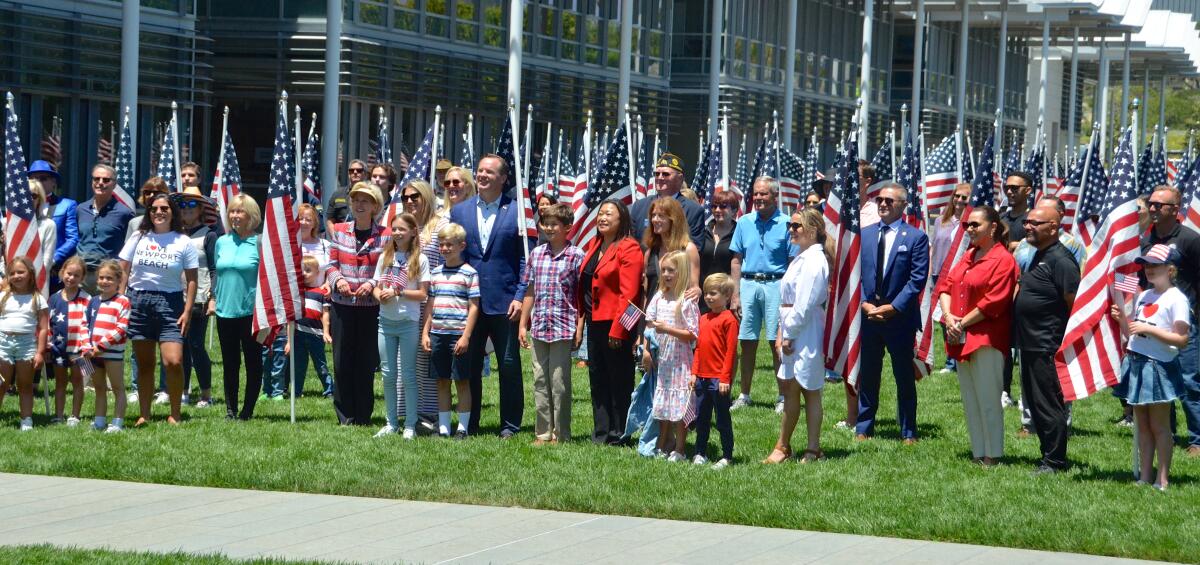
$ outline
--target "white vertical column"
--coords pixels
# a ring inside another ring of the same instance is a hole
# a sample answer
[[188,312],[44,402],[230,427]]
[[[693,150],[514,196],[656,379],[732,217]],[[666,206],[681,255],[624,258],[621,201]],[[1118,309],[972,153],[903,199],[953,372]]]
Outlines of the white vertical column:
[[1074,152],[1074,148],[1077,143],[1076,136],[1076,114],[1077,94],[1078,72],[1078,56],[1079,28],[1075,26],[1073,33],[1071,56],[1069,95],[1068,124],[1068,134],[1067,143],[1069,152]]
[[798,7],[798,0],[788,0],[786,48],[785,59],[785,89],[783,109],[783,128],[782,135],[784,147],[790,150],[792,147],[794,98],[795,94],[795,59]]
[[323,204],[327,204],[329,198],[338,187],[339,182],[337,156],[339,142],[340,104],[340,59],[342,19],[342,0],[327,0],[326,35],[322,108],[323,118],[321,122],[322,133],[320,155],[320,177],[324,185],[322,192]]
[[915,131],[919,131],[919,127],[921,120],[921,111],[923,78],[925,31],[925,17],[924,0],[917,0],[915,14],[915,38],[913,51],[914,67],[912,81],[912,123],[910,127]]
[[860,67],[860,90],[859,137],[858,149],[860,158],[869,158],[869,147],[870,139],[868,127],[869,121],[869,110],[871,95],[871,80],[870,76],[871,70],[873,39],[873,17],[875,0],[864,0],[864,13],[862,31],[862,59]]
[[[999,36],[999,54],[998,59],[996,109],[1002,129],[1005,102],[1006,72],[1007,41],[1008,33],[1008,0],[1003,0],[1001,4],[1001,18]],[[1043,78],[1043,89],[1044,87],[1044,76]],[[1002,130],[1000,134],[1002,138]]]
[[[710,40],[709,67],[708,135],[709,139],[717,137],[716,130],[719,126],[719,118],[718,114],[719,102],[720,73],[723,48],[722,42],[723,34],[724,4],[723,0],[713,0],[710,22],[711,28]],[[699,158],[703,157],[702,153]]]
[[1098,110],[1095,114],[1101,117],[1100,124],[1099,150],[1101,161],[1105,160],[1107,152],[1107,132],[1108,120],[1106,114],[1109,105],[1108,100],[1109,62],[1106,47],[1106,39],[1101,36],[1099,48],[1099,72],[1098,83],[1099,93]]
[[965,128],[966,90],[967,60],[969,53],[968,37],[969,29],[969,1],[961,0],[959,4],[961,13],[957,86],[956,95],[954,102],[957,111],[956,122],[960,129]]
[[[1116,136],[1118,138],[1122,135],[1129,122],[1130,83],[1131,61],[1130,51],[1131,43],[1131,37],[1130,32],[1125,32],[1124,38],[1123,51],[1124,63],[1122,69],[1122,92],[1120,113],[1120,125],[1121,129]],[[1137,151],[1136,146],[1133,151]]]
[[[1044,128],[1048,123],[1045,115],[1047,98],[1048,80],[1048,65],[1050,28],[1048,15],[1044,15],[1042,35],[1041,54],[1038,112],[1040,128]],[[1035,145],[1042,140],[1035,140]]]
[[[510,104],[515,108],[521,108],[521,74],[523,34],[523,0],[510,0],[509,7],[508,68],[508,82],[507,93]],[[513,121],[514,128],[519,127],[518,122]]]
[[130,126],[130,143],[134,156],[133,165],[136,171],[137,157],[137,146],[136,141],[139,127],[137,119],[138,109],[139,48],[140,36],[140,2],[136,0],[123,0],[122,7],[121,57],[120,82],[120,107],[125,108],[129,114]]
[[630,98],[632,55],[632,25],[634,0],[621,0],[622,9],[620,31],[620,47],[618,105],[618,122],[623,124]]

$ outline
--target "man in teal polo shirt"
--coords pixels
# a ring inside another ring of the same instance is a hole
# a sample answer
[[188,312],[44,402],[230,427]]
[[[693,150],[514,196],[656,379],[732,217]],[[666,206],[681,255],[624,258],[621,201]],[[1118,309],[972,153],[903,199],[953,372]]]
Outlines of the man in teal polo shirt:
[[[732,409],[748,405],[758,344],[764,325],[769,344],[775,341],[779,320],[779,283],[791,259],[799,252],[790,242],[787,231],[788,218],[778,209],[779,182],[774,178],[763,176],[753,181],[752,200],[755,212],[742,216],[737,222],[729,249],[733,254],[731,274],[739,283],[731,304],[732,309],[742,311],[739,335],[742,350],[740,396],[733,402]],[[779,353],[772,348],[773,365],[776,373],[779,366]],[[776,410],[782,410],[782,396],[777,397]]]

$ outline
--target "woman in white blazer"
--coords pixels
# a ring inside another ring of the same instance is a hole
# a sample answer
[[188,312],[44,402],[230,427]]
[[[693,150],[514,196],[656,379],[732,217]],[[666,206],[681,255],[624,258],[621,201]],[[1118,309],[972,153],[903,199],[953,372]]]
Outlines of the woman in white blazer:
[[798,421],[801,393],[804,398],[807,432],[807,445],[800,458],[802,464],[823,458],[819,445],[822,410],[821,391],[824,385],[824,324],[830,264],[823,217],[814,209],[806,209],[792,214],[788,227],[789,239],[802,251],[790,263],[780,285],[781,302],[780,325],[775,345],[781,360],[777,376],[784,398],[784,406],[779,437],[774,450],[764,463],[779,463],[791,457],[791,437]]

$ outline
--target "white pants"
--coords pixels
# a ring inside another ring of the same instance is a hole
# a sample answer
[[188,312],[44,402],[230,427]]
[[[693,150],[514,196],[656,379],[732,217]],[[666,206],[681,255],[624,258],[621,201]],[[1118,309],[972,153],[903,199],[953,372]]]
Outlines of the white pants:
[[1002,352],[986,346],[975,351],[968,358],[958,360],[957,376],[965,412],[973,457],[999,458],[1003,456],[1004,429],[1003,409],[1001,403],[1001,396],[1003,385],[1002,373],[1004,366],[1004,358]]

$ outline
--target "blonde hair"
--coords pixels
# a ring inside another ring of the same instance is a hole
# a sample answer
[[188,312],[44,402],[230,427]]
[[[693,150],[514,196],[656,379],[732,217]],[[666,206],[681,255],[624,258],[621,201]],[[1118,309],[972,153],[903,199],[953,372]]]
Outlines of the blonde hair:
[[320,226],[320,216],[315,207],[307,203],[301,203],[298,209],[297,220],[305,213],[308,212],[312,214],[314,219],[313,225],[308,235],[315,239],[319,237],[318,231]]
[[439,241],[455,243],[464,243],[466,238],[466,231],[461,225],[454,223],[447,223],[443,228],[438,231],[438,235]]
[[228,213],[236,209],[240,209],[248,215],[250,220],[250,231],[257,231],[262,219],[260,207],[252,197],[245,193],[240,193],[232,198],[227,205],[226,218],[226,222],[231,224]]
[[[660,259],[659,293],[663,295],[670,294],[676,301],[675,317],[679,320],[682,314],[683,294],[690,285],[690,264],[686,253],[682,251],[670,251]],[[668,288],[665,279],[660,275],[664,265],[668,265],[674,268],[676,272],[675,282],[672,287]]]
[[97,269],[98,276],[102,272],[107,271],[111,271],[115,274],[117,284],[119,285],[124,277],[124,270],[116,259],[106,259],[100,263]]
[[666,236],[665,240],[655,232],[652,226],[648,229],[643,237],[643,243],[646,248],[652,250],[658,249],[661,244],[669,251],[677,251],[686,249],[687,244],[690,240],[687,221],[681,204],[674,197],[659,197],[652,202],[646,218],[652,218],[656,210],[660,210],[671,222],[670,229]]
[[460,180],[462,180],[464,188],[464,199],[475,195],[477,191],[475,182],[473,177],[473,173],[466,168],[455,166],[447,170],[443,178],[447,178],[452,173],[457,174]]
[[86,274],[86,264],[80,255],[74,255],[65,259],[60,267],[59,272],[59,278],[61,279],[66,272],[69,266],[76,266],[80,268],[82,274]]
[[732,297],[735,289],[734,283],[731,277],[724,273],[714,273],[705,278],[703,285],[703,291],[706,293],[713,290],[717,291],[727,298]]
[[433,231],[442,216],[436,209],[436,202],[431,185],[424,180],[414,180],[400,188],[401,197],[406,189],[411,188],[419,193],[422,204],[421,214],[412,214],[415,218],[422,239],[427,240],[432,239]]
[[821,245],[827,261],[832,269],[833,265],[834,247],[832,240],[829,239],[825,230],[825,220],[823,214],[814,208],[807,208],[793,212],[792,216],[800,216],[799,222],[804,230],[811,231],[817,244]]
[[28,288],[23,294],[28,294],[32,295],[32,305],[35,312],[41,308],[41,304],[42,297],[37,284],[36,275],[32,260],[23,256],[11,257],[7,266],[8,276],[4,280],[2,284],[4,293],[0,298],[0,312],[3,312],[5,306],[11,295],[19,293],[12,288],[11,281],[12,268],[18,264],[22,265],[29,271]]
[[46,204],[47,198],[43,185],[37,180],[31,178],[28,179],[30,192],[33,197],[32,207],[36,218],[40,220],[45,219],[43,212],[43,208]]
[[[419,279],[420,258],[421,254],[419,237],[417,231],[419,225],[414,215],[409,213],[401,213],[393,218],[392,223],[402,221],[409,226],[411,233],[407,249],[399,250],[408,253],[407,268],[410,280]],[[386,267],[390,267],[394,261],[398,243],[395,238],[391,238],[384,247],[380,263]]]

